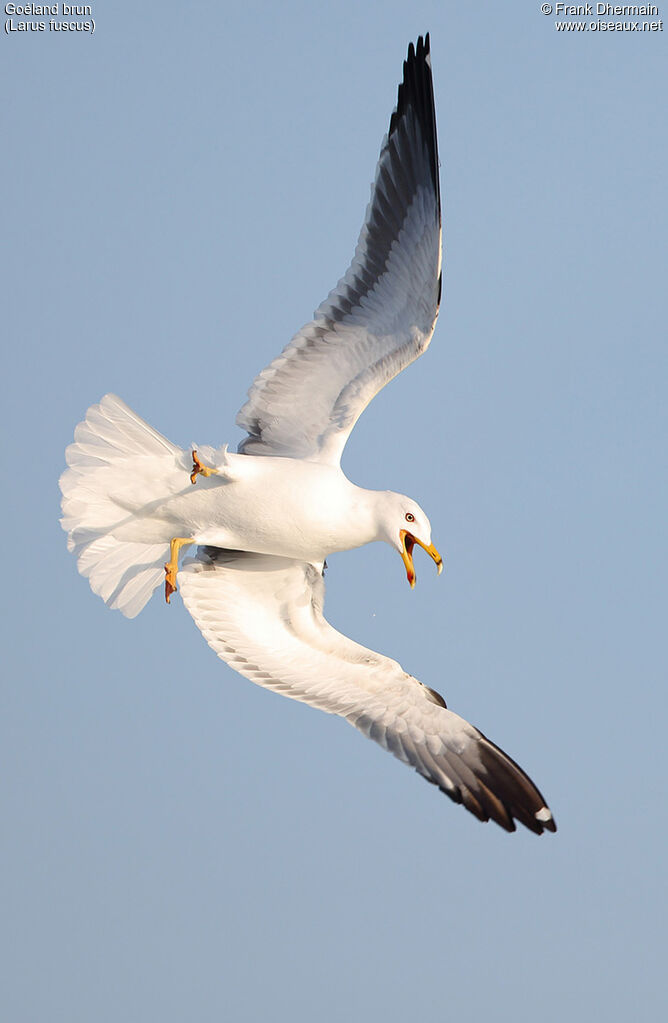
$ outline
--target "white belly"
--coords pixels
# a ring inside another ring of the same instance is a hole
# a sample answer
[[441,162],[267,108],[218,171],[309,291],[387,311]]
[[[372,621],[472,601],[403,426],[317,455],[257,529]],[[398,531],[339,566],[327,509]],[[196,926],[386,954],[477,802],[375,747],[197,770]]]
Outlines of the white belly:
[[332,552],[358,546],[373,539],[364,521],[357,520],[354,510],[359,489],[349,482],[340,469],[300,460],[227,454],[228,478],[222,476],[198,477],[195,486],[190,483],[188,470],[174,458],[153,459],[144,466],[135,465],[126,487],[118,483],[112,496],[119,506],[131,513],[112,530],[118,539],[152,543],[165,542],[176,536],[189,537],[200,544],[279,555],[319,562]]

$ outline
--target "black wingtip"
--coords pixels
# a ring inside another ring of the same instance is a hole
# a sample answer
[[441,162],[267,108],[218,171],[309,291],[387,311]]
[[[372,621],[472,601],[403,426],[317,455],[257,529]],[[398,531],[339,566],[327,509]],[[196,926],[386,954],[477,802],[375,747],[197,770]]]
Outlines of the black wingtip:
[[418,123],[420,134],[428,150],[433,184],[438,193],[439,189],[438,174],[438,155],[434,95],[430,53],[430,36],[427,32],[424,37],[419,35],[416,44],[409,42],[407,57],[403,65],[403,80],[399,86],[396,108],[391,117],[388,135],[390,139],[411,109]]
[[[436,759],[441,775],[445,774],[452,784],[446,787],[441,780],[435,782],[454,802],[461,803],[481,822],[492,820],[507,832],[515,832],[517,822],[539,836],[545,831],[556,832],[557,826],[544,798],[533,782],[514,760],[475,728],[474,738],[458,750],[445,746]],[[435,780],[435,772],[429,772],[429,756],[424,756],[421,773],[430,780]]]
[[556,832],[557,828],[556,823],[546,801],[538,789],[528,776],[511,757],[480,732],[481,743],[478,750],[486,777],[486,783],[502,803],[510,815],[534,833],[540,835],[545,831]]

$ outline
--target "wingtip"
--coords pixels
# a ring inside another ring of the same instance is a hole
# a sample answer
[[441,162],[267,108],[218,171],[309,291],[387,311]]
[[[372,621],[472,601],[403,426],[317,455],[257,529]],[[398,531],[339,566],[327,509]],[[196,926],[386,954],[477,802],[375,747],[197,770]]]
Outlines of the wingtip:
[[551,832],[552,833],[556,833],[557,829],[557,824],[548,806],[543,806],[539,811],[535,813],[535,820],[541,825],[543,829]]
[[543,796],[529,777],[511,757],[479,731],[480,740],[479,753],[481,757],[485,773],[485,783],[502,803],[510,816],[534,833],[540,836],[544,831],[557,832],[556,822]]
[[419,35],[415,43],[412,41],[409,42],[408,51],[408,60],[421,59],[428,60],[430,53],[430,33],[428,32],[423,35]]
[[388,138],[392,137],[409,110],[413,111],[430,155],[433,183],[439,193],[438,170],[438,153],[431,60],[430,55],[430,35],[419,36],[415,44],[412,40],[408,46],[407,56],[403,64],[403,79],[398,88],[397,105],[391,117],[388,133]]

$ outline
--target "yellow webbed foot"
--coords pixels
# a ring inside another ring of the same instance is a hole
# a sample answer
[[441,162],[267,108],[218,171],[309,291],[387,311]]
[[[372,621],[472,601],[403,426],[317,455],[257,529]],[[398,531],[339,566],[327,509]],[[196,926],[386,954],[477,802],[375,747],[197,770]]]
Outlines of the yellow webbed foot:
[[202,474],[205,478],[217,473],[219,471],[205,465],[199,460],[196,449],[192,451],[193,467],[190,477],[191,484],[196,484],[197,475]]
[[165,567],[166,578],[165,579],[165,599],[167,604],[169,604],[171,595],[177,591],[176,580],[176,576],[177,572],[171,568],[170,564],[166,562]]
[[191,538],[173,538],[170,543],[170,560],[164,565],[165,573],[165,600],[169,605],[171,595],[177,591],[176,579],[178,571],[178,555],[181,547],[188,545],[195,541]]

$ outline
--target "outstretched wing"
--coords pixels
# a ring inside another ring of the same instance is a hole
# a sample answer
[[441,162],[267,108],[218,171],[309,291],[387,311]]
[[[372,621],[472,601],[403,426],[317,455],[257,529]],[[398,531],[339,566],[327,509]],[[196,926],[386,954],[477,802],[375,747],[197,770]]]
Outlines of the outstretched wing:
[[323,617],[324,581],[316,566],[278,557],[200,547],[197,557],[186,561],[179,575],[181,594],[187,608],[212,649],[230,666],[257,684],[330,713],[337,714],[406,763],[481,820],[492,819],[509,831],[515,830],[515,819],[537,834],[557,828],[541,794],[517,764],[465,720],[448,710],[442,697],[405,672],[397,662],[357,644],[332,628]]
[[248,400],[239,413],[236,422],[250,434],[238,447],[242,453],[296,457],[337,464],[355,422],[375,394],[428,347],[436,322],[441,292],[441,222],[437,143],[428,35],[409,48],[397,104],[381,151],[370,202],[353,261],[345,276],[316,311],[313,321],[302,328],[277,358],[258,375],[249,392]]

